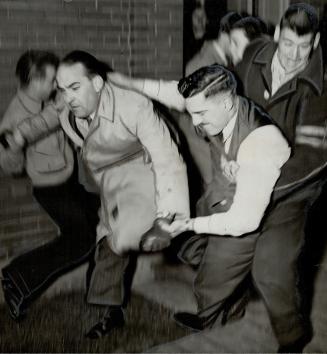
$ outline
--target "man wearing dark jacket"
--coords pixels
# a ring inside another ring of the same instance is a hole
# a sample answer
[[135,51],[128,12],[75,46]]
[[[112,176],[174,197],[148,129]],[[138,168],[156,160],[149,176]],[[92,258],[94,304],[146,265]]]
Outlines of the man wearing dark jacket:
[[[267,231],[259,238],[257,248],[257,261],[254,265],[254,274],[259,290],[267,303],[274,328],[282,351],[294,350],[299,351],[305,342],[304,335],[308,333],[301,308],[301,297],[298,288],[298,277],[297,266],[298,258],[304,242],[304,230],[306,222],[307,210],[319,194],[323,183],[321,173],[327,160],[324,139],[326,133],[324,120],[319,121],[307,111],[313,96],[322,94],[323,84],[323,72],[322,53],[319,45],[318,18],[315,9],[307,4],[292,4],[286,11],[275,31],[274,42],[260,40],[250,45],[245,52],[243,60],[236,69],[243,86],[243,94],[262,106],[272,117],[287,138],[292,148],[292,156],[284,166],[278,185],[284,198],[277,203],[278,216],[272,233]],[[299,188],[296,194],[292,193],[286,198],[287,194],[295,188]]]

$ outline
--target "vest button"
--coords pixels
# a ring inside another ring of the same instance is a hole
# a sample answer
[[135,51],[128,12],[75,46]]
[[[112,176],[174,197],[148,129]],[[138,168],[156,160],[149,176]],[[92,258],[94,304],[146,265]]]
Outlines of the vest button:
[[268,91],[266,90],[264,90],[264,99],[267,100],[270,98],[270,95]]

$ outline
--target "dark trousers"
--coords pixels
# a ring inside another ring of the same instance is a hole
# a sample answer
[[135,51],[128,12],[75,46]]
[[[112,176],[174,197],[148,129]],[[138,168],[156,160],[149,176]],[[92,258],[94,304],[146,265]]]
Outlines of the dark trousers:
[[[297,192],[285,200],[280,202],[269,212],[260,232],[249,234],[242,237],[205,236],[207,245],[203,251],[203,235],[198,238],[198,250],[202,250],[202,256],[194,283],[194,291],[198,301],[199,315],[205,319],[208,325],[213,324],[224,304],[250,272],[255,286],[262,297],[267,308],[276,335],[281,345],[287,345],[300,338],[306,332],[306,325],[301,308],[301,295],[298,288],[299,278],[297,262],[304,243],[304,231],[307,213],[312,201],[320,194],[320,182]],[[199,256],[194,239],[189,243],[195,260],[199,260]],[[193,264],[186,243],[183,250],[186,260]]]
[[98,196],[87,192],[78,182],[75,173],[64,184],[53,186],[33,189],[33,195],[38,202],[60,229],[60,235],[48,243],[22,255],[17,257],[7,266],[3,270],[4,277],[11,277],[25,298],[34,299],[54,281],[60,275],[89,260],[95,248],[96,230],[96,226],[98,222],[98,209],[100,205]]
[[103,237],[98,243],[95,254],[95,266],[92,273],[87,299],[88,302],[94,304],[108,306],[123,306],[125,302],[128,289],[128,277],[131,273],[127,272],[131,256],[128,255],[124,256],[120,256],[114,253],[109,246],[107,238]]

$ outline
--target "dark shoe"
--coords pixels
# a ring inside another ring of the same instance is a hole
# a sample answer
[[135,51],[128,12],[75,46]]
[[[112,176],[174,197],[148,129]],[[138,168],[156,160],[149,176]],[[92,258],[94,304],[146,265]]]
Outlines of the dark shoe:
[[167,219],[163,218],[159,218],[154,221],[153,225],[141,238],[139,247],[141,251],[146,252],[157,252],[162,250],[170,246],[172,238],[169,233],[165,231],[162,227],[163,224],[168,224],[171,222]]
[[181,312],[180,313],[176,313],[173,317],[176,322],[183,327],[190,329],[194,331],[201,331],[205,328],[203,320],[202,320],[198,315],[185,312]]
[[1,281],[4,295],[4,298],[8,306],[10,315],[17,322],[21,320],[26,317],[27,304],[22,293],[20,291],[15,285],[9,278],[6,278]]
[[86,337],[90,339],[98,339],[104,336],[109,334],[113,329],[123,327],[125,323],[123,310],[119,307],[115,308],[108,308],[107,313],[103,320],[94,325],[85,336]]

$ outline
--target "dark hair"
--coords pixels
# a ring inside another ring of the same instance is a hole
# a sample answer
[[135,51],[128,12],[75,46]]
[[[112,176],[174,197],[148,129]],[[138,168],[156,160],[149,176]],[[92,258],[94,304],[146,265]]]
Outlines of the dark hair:
[[99,75],[105,81],[107,81],[107,73],[113,71],[111,67],[106,63],[98,60],[94,56],[87,52],[78,50],[76,50],[69,53],[61,60],[61,64],[70,65],[76,64],[78,63],[82,64],[85,68],[87,73],[87,76],[91,78],[95,75]]
[[266,25],[260,18],[251,16],[247,16],[234,23],[231,29],[243,29],[248,39],[251,41],[259,37],[263,34],[267,34],[267,27]]
[[236,12],[230,12],[221,18],[219,27],[219,31],[222,32],[229,33],[233,25],[242,18],[242,16]]
[[319,22],[317,13],[315,8],[308,4],[304,3],[297,3],[289,6],[282,18],[280,24],[280,29],[287,27],[294,31],[299,35],[304,35],[310,33],[316,34],[319,29]]
[[233,74],[223,66],[216,64],[214,64],[209,66],[203,67],[199,69],[190,75],[180,80],[178,84],[178,89],[185,99],[193,96],[205,90],[205,98],[216,94],[230,91],[234,94],[236,90],[237,85],[236,80]]
[[22,87],[28,86],[32,79],[37,77],[40,78],[44,78],[46,74],[46,67],[50,65],[57,69],[59,63],[59,59],[54,53],[46,51],[38,50],[28,50],[22,54],[17,63],[15,73]]

